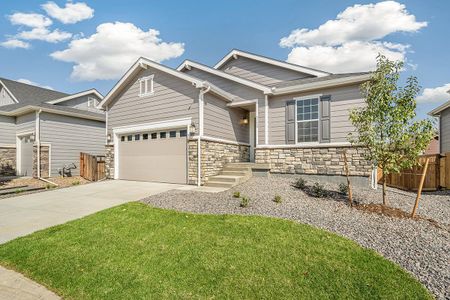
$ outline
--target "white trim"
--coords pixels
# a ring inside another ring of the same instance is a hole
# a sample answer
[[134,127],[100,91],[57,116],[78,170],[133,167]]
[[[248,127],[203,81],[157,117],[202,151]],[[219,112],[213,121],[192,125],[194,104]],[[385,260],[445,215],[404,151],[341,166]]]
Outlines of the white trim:
[[256,124],[255,135],[255,146],[256,148],[259,144],[259,98],[256,102],[255,111]]
[[254,99],[252,100],[238,101],[236,102],[228,103],[227,106],[232,107],[238,107],[250,105],[255,104],[257,103],[258,99]]
[[40,132],[40,116],[41,110],[39,110],[37,111],[36,112],[35,124],[36,126],[35,130],[36,134],[35,140],[37,143],[37,159],[36,161],[37,163],[36,167],[37,171],[37,178],[41,178],[41,154]]
[[[22,175],[21,168],[21,163],[22,165],[21,158],[21,151],[22,153],[21,144],[21,138],[26,136],[33,135],[35,135],[35,131],[22,131],[24,132],[16,133],[16,173],[20,176]],[[36,137],[34,136],[34,141],[36,141]]]
[[249,115],[249,136],[250,156],[250,162],[254,162],[255,160],[255,147],[256,149],[255,140],[255,127],[256,119],[255,112],[250,112]]
[[301,66],[292,64],[285,62],[250,53],[235,49],[229,53],[213,67],[216,69],[218,69],[224,65],[229,59],[233,58],[235,59],[240,56],[254,60],[266,63],[287,69],[293,70],[299,72],[308,74],[319,77],[324,76],[330,75],[330,73],[324,71],[316,70]]
[[264,106],[265,104],[264,111],[264,126],[265,140],[265,144],[269,144],[269,139],[268,118],[269,111],[268,110],[268,95],[265,95],[265,97],[264,102],[265,100]]
[[103,96],[95,89],[92,89],[85,91],[74,94],[61,98],[45,102],[45,103],[54,104],[60,103],[63,102],[88,95],[93,94],[99,98],[99,99],[103,99]]
[[[141,97],[149,96],[154,94],[154,74],[151,75],[143,77],[138,80],[139,84],[139,92],[138,96]],[[144,93],[142,93],[142,83],[144,83]],[[148,84],[150,81],[150,90]]]
[[[247,143],[234,141],[225,139],[217,138],[209,136],[201,136],[201,139],[207,141],[223,143],[237,145],[251,146],[249,145],[251,144]],[[192,137],[190,138],[192,139],[198,139],[199,137],[200,136],[196,135]]]
[[438,117],[440,113],[448,108],[450,108],[450,101],[447,102],[434,109],[428,113],[429,116]]
[[0,83],[3,87],[8,93],[10,95],[14,102],[15,101],[16,103],[20,103],[19,102],[16,97],[12,94],[5,84],[0,80]]
[[225,78],[238,83],[248,86],[261,91],[265,93],[270,93],[272,92],[271,88],[251,81],[246,79],[235,76],[213,68],[211,68],[189,60],[185,60],[177,69],[177,70],[182,72],[185,68],[189,70],[193,67],[220,77]]
[[267,145],[263,145],[255,147],[258,149],[274,149],[281,148],[285,149],[292,148],[320,148],[341,147],[357,147],[348,142],[323,143],[317,143],[319,142],[315,143],[294,144],[292,144],[286,145],[288,144]]
[[16,136],[21,137],[33,134],[35,134],[35,131],[33,130],[29,131],[25,131],[17,133],[16,132]]
[[[319,143],[321,135],[320,116],[321,108],[322,110],[320,98],[323,94],[312,94],[314,95],[310,95],[299,97],[294,97],[293,99],[295,102],[295,144],[298,145],[305,145]],[[306,120],[298,121],[297,110],[297,105],[298,101],[303,101],[310,99],[317,99],[318,101],[318,115],[317,119]],[[311,122],[313,121],[318,121],[318,141],[316,142],[299,142],[298,139],[298,122]]]
[[111,142],[109,141],[108,140],[108,108],[106,105],[105,114],[105,145],[107,145]]
[[85,119],[100,121],[104,122],[105,120],[104,116],[100,115],[98,116],[88,115],[81,113],[71,112],[37,106],[31,105],[26,105],[28,106],[21,107],[15,110],[11,111],[1,111],[1,106],[0,109],[0,115],[11,116],[17,116],[25,114],[31,112],[35,111],[40,110],[43,112],[46,112],[55,114],[75,117]]
[[116,127],[112,129],[114,134],[118,135],[136,132],[140,132],[147,131],[165,129],[172,128],[183,127],[191,125],[192,117],[184,118],[155,122],[135,125],[131,125]]
[[361,75],[343,78],[333,79],[310,83],[308,84],[301,84],[293,86],[278,88],[275,89],[273,93],[275,95],[290,94],[288,93],[300,92],[317,89],[329,87],[333,87],[337,86],[344,85],[361,82],[369,80],[371,78],[371,74],[365,74]]

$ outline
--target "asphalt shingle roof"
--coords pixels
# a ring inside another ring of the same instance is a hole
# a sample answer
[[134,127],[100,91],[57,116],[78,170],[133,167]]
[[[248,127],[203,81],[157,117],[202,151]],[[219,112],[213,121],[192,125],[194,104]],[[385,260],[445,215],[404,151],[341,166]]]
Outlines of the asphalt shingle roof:
[[364,75],[371,73],[369,72],[360,72],[356,73],[350,73],[334,74],[326,76],[320,77],[306,78],[296,79],[288,81],[281,82],[271,85],[272,86],[278,88],[280,88],[292,86],[305,84],[318,82],[336,79]]

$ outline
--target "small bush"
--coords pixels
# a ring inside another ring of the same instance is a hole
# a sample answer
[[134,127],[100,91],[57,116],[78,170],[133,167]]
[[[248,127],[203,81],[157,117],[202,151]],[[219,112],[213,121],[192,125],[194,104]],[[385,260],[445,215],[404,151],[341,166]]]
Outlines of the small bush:
[[347,184],[343,183],[340,183],[338,189],[339,193],[344,194],[342,195],[347,195],[348,193],[348,188]]
[[72,185],[76,186],[74,185],[79,185],[80,183],[80,181],[78,180],[76,180],[72,182]]
[[328,193],[325,189],[320,183],[316,182],[315,182],[313,186],[311,188],[311,196],[319,198],[323,198],[327,196],[328,194]]
[[300,178],[294,183],[294,187],[298,189],[304,190],[306,187],[307,181],[305,179],[301,178]]
[[233,197],[236,198],[240,198],[240,193],[241,192],[237,191],[233,193]]
[[21,193],[24,191],[21,189],[16,189],[14,192],[17,194]]
[[281,203],[282,201],[282,199],[280,195],[277,195],[275,196],[273,201],[276,203]]
[[248,207],[250,200],[250,198],[246,197],[242,197],[240,204],[240,207],[244,208]]

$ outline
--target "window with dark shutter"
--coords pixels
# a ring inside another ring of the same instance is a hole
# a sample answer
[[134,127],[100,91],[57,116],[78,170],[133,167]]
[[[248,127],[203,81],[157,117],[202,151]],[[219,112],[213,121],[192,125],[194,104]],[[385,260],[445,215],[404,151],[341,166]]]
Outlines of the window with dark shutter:
[[330,131],[331,125],[330,117],[331,113],[331,96],[329,95],[325,95],[320,97],[320,104],[321,102],[320,109],[320,142],[323,143],[329,143],[331,140],[331,135]]
[[295,100],[290,100],[286,102],[286,134],[285,132],[286,138],[286,144],[295,144],[295,139],[296,141],[295,134]]

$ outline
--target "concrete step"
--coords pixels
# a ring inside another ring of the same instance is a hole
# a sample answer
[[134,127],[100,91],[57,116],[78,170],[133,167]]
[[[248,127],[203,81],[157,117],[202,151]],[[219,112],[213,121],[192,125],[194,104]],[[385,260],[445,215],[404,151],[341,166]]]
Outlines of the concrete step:
[[220,175],[224,175],[239,176],[247,176],[248,174],[248,172],[246,171],[235,171],[223,170],[220,174]]
[[238,166],[226,165],[223,169],[223,171],[232,171],[247,172],[251,172],[251,168],[250,167],[242,166]]
[[215,175],[217,176],[213,176],[208,179],[208,182],[229,182],[234,183],[238,182],[241,177],[242,176],[224,175]]
[[233,187],[235,184],[236,183],[228,182],[218,182],[220,181],[214,182],[208,181],[205,185],[205,186],[210,187],[214,187],[229,188]]

